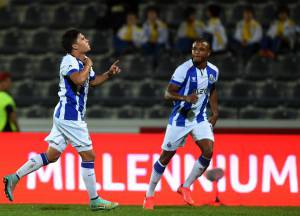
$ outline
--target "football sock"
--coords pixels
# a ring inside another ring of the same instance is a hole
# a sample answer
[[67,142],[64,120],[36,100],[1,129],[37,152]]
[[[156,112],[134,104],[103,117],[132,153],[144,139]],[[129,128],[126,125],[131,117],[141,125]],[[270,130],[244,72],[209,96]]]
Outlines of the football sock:
[[155,188],[157,184],[161,178],[162,175],[165,169],[165,166],[164,166],[158,161],[157,160],[153,167],[151,176],[147,192],[146,193],[146,197],[150,197],[154,196],[154,194]]
[[183,187],[188,188],[189,188],[194,181],[201,176],[206,169],[209,165],[210,163],[210,159],[206,158],[205,157],[201,155],[197,161],[195,161],[195,163],[193,167],[191,172],[186,180],[183,185]]
[[38,155],[37,155],[28,160],[27,162],[16,171],[16,175],[20,178],[19,179],[27,175],[32,172],[37,170],[41,167],[46,165],[49,164],[48,158],[47,157],[45,153],[43,153]]
[[94,168],[94,162],[92,161],[83,161],[81,164],[81,171],[82,177],[86,187],[90,199],[94,199],[98,197],[97,191],[96,188],[96,180]]

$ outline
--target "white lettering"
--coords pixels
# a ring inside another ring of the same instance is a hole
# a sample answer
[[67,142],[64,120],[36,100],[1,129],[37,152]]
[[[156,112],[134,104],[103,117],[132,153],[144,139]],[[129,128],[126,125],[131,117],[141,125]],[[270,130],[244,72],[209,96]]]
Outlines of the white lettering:
[[298,189],[297,168],[296,157],[297,156],[293,155],[288,156],[286,161],[282,169],[281,174],[277,168],[272,156],[267,154],[264,158],[263,169],[263,175],[262,192],[270,192],[271,179],[271,175],[277,185],[283,185],[288,177],[289,175],[290,192],[293,193],[298,193]]
[[124,183],[119,183],[115,182],[115,184],[112,180],[113,175],[112,166],[112,157],[110,154],[106,153],[104,153],[103,156],[103,168],[102,166],[103,174],[103,180],[102,185],[103,183],[103,189],[107,191],[123,191],[125,190],[125,186]]
[[230,158],[231,173],[230,171],[231,178],[230,176],[231,184],[232,188],[237,192],[244,193],[248,193],[254,190],[257,184],[257,157],[254,155],[250,155],[249,158],[249,178],[248,183],[244,184],[241,184],[239,180],[239,160],[237,156],[238,155],[231,155]]
[[146,174],[147,173],[145,168],[137,168],[137,162],[147,162],[149,159],[149,155],[147,154],[128,154],[127,157],[127,176],[128,190],[131,191],[146,191],[148,187],[148,184],[146,183],[138,183],[137,180],[137,176],[145,176]]
[[75,188],[75,172],[74,174],[75,168],[75,158],[73,154],[71,153],[66,153],[65,158],[65,165],[66,163],[65,170],[66,173],[65,178],[65,184],[66,190],[74,190]]

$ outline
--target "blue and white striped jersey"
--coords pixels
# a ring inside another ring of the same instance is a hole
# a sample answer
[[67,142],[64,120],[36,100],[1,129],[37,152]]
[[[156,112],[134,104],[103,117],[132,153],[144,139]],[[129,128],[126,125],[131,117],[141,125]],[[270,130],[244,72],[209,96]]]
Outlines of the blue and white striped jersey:
[[89,81],[95,79],[95,72],[91,69],[89,77],[83,85],[79,86],[75,85],[70,78],[70,76],[72,73],[81,71],[84,67],[83,62],[69,54],[66,54],[62,59],[60,66],[60,75],[59,90],[58,94],[60,98],[60,100],[55,109],[54,113],[55,117],[60,119],[69,120],[79,121],[84,120],[84,114],[85,116],[87,98],[89,85]]
[[186,96],[196,92],[198,96],[198,100],[196,104],[188,103],[184,101],[175,101],[173,109],[169,119],[169,124],[176,124],[176,126],[185,126],[198,123],[202,121],[207,120],[206,111],[206,107],[208,102],[211,89],[213,84],[218,81],[218,76],[219,72],[217,67],[211,63],[207,62],[207,67],[204,69],[200,69],[196,67],[193,63],[192,58],[177,67],[170,81],[170,83],[174,84],[180,87],[178,93],[183,96]]

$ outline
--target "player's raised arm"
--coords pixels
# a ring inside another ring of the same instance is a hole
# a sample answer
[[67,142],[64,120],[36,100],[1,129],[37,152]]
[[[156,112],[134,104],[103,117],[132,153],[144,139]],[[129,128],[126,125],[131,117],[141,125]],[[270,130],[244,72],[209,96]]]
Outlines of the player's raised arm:
[[93,64],[92,60],[88,57],[86,57],[82,60],[84,64],[84,68],[81,71],[72,73],[70,76],[70,78],[74,84],[79,85],[77,86],[84,84],[84,82],[88,79],[91,68]]
[[183,96],[177,93],[179,92],[180,87],[174,84],[170,83],[169,84],[165,92],[164,98],[167,100],[177,100],[186,101],[186,102],[195,104],[197,102],[198,98],[197,94],[195,93],[193,93],[187,96]]
[[90,81],[90,86],[94,87],[95,86],[100,85],[106,81],[110,78],[120,73],[121,71],[121,70],[117,65],[117,64],[119,61],[120,60],[116,60],[110,67],[109,70],[99,75],[97,75],[95,79]]
[[210,94],[210,99],[209,99],[211,111],[212,112],[212,116],[209,118],[209,122],[214,126],[216,124],[218,117],[218,112],[219,114],[218,107],[218,101],[217,90],[215,84],[213,84]]

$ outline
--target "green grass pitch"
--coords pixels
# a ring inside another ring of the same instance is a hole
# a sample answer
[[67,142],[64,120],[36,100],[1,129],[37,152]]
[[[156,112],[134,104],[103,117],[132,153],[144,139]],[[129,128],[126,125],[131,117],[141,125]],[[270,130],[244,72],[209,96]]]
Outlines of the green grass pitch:
[[93,212],[89,210],[88,206],[84,205],[38,205],[26,204],[22,205],[18,204],[12,204],[6,205],[2,204],[0,207],[0,216],[77,216],[88,216],[90,215],[95,216],[96,214],[108,216],[110,215],[117,216],[149,216],[147,215],[156,216],[193,216],[191,215],[200,216],[263,216],[300,216],[300,207],[235,207],[221,206],[217,207],[207,206],[194,207],[184,206],[157,206],[154,211],[144,211],[141,206],[122,206],[110,211],[101,211]]

